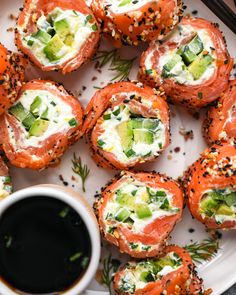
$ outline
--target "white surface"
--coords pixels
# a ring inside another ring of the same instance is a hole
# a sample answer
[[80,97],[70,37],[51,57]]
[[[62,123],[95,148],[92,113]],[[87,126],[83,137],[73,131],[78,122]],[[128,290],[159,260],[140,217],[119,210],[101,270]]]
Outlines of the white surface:
[[[201,130],[201,126],[203,115],[202,113],[199,120],[195,119],[183,109],[179,108],[171,107],[172,111],[171,121],[172,143],[168,149],[156,162],[142,166],[141,164],[140,169],[155,170],[166,173],[175,178],[181,175],[188,165],[198,158],[199,154],[206,146],[202,137]],[[82,193],[80,179],[75,175],[76,180],[72,181],[71,159],[74,151],[81,156],[82,160],[90,167],[91,172],[86,184],[87,191],[84,195],[87,200],[92,204],[94,200],[94,195],[115,173],[97,167],[90,157],[88,148],[85,144],[84,140],[81,140],[68,151],[63,158],[60,166],[39,173],[34,171],[11,168],[11,173],[13,178],[15,190],[35,184],[44,183],[52,183],[63,184],[59,179],[60,174],[64,175],[64,180],[69,182],[69,186],[74,185],[74,189]],[[235,266],[236,256],[236,237],[235,232],[223,233],[223,238],[220,244],[221,249],[215,258],[208,263],[205,263],[199,266],[199,275],[203,277],[207,288],[211,287],[214,290],[213,295],[220,295],[234,283],[236,282],[236,270]],[[93,86],[104,86],[113,77],[113,73],[105,68],[100,75],[94,68],[94,62],[84,66],[74,73],[63,76],[57,73],[43,73],[38,69],[34,67],[29,67],[27,71],[27,78],[40,77],[50,78],[61,82],[76,95],[81,92],[80,100],[85,107],[96,90]],[[171,236],[173,237],[172,241],[180,245],[184,245],[192,240],[195,241],[200,241],[207,236],[203,226],[199,223],[191,218],[186,208],[182,221],[178,224]],[[14,50],[14,32],[6,32],[7,28],[14,26],[14,21],[9,18],[10,13],[17,15],[19,7],[23,1],[17,0],[1,0],[0,5],[0,30],[1,42],[10,48]],[[226,26],[216,18],[200,0],[186,0],[185,3],[188,7],[187,12],[198,10],[198,16],[220,23],[220,27],[224,33],[232,56],[236,57],[235,47],[236,37]],[[121,49],[122,56],[127,57],[139,56],[142,48],[130,48],[126,47]],[[102,291],[106,289],[94,280],[90,286],[91,292],[87,292],[86,295],[98,294]],[[186,142],[183,137],[179,135],[180,128],[194,131],[194,139]],[[131,75],[132,79],[136,78],[137,66],[134,66]],[[103,48],[109,48],[106,41],[101,41]],[[180,152],[174,152],[174,147],[180,147]],[[194,228],[195,232],[190,234],[188,228]],[[109,251],[114,248],[110,246],[105,246]],[[120,257],[116,250],[114,250],[116,257]],[[83,86],[87,87],[85,91],[81,91]],[[185,157],[182,153],[186,153]],[[106,292],[102,294],[109,294]],[[234,2],[230,0],[228,2]]]

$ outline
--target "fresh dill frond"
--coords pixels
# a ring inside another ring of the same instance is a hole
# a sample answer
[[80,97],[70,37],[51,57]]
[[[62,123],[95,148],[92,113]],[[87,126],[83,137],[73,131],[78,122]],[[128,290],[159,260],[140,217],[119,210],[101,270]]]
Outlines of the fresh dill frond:
[[84,192],[86,191],[85,186],[85,182],[90,172],[90,170],[86,164],[84,166],[80,157],[77,158],[76,154],[74,152],[72,161],[73,165],[72,170],[81,177],[82,183],[82,188]]
[[111,285],[114,275],[114,274],[118,269],[120,265],[120,261],[112,258],[111,254],[103,260],[103,266],[102,277],[102,281],[108,288],[111,295],[112,290],[111,289]]

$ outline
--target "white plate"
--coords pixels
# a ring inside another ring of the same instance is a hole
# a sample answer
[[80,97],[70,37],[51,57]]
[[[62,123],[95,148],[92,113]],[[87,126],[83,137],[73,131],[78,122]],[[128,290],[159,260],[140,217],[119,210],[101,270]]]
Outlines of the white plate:
[[[90,157],[88,147],[82,139],[64,155],[60,166],[40,172],[18,169],[11,166],[11,173],[14,184],[14,189],[16,190],[36,184],[45,183],[55,183],[63,185],[59,175],[62,175],[69,186],[80,192],[92,205],[95,193],[100,191],[100,189],[115,173],[97,167]],[[172,143],[168,149],[155,163],[145,165],[140,169],[153,170],[166,173],[170,176],[176,178],[181,175],[188,165],[198,158],[199,154],[206,146],[201,134],[201,126],[204,115],[202,112],[199,120],[194,119],[193,117],[181,108],[172,107],[171,128],[172,126]],[[223,237],[220,243],[220,250],[215,258],[208,262],[203,264],[198,267],[199,274],[204,280],[206,287],[214,290],[213,294],[217,295],[221,294],[236,282],[236,270],[235,266],[236,256],[236,239],[235,232],[223,233]],[[34,67],[29,66],[27,70],[27,78],[30,79],[40,77],[48,78],[61,82],[78,97],[85,107],[96,90],[93,86],[104,86],[113,77],[113,73],[106,68],[100,74],[94,67],[94,62],[84,66],[74,73],[63,76],[57,73],[45,73]],[[199,223],[191,218],[186,208],[183,219],[176,227],[172,235],[172,241],[180,245],[184,245],[192,241],[200,241],[207,236],[203,226]],[[0,0],[0,30],[1,42],[9,48],[15,50],[14,43],[14,33],[6,30],[13,27],[15,22],[8,17],[12,14],[17,15],[23,0]],[[197,16],[205,18],[214,22],[218,22],[225,35],[231,55],[236,58],[235,48],[236,40],[236,36],[221,22],[217,18],[200,0],[186,0],[187,9],[185,13],[197,10],[198,12]],[[89,167],[91,171],[90,175],[86,183],[86,193],[82,194],[80,178],[72,173],[71,162],[73,152],[76,152]],[[104,287],[100,285],[94,279],[89,288],[92,291],[85,294],[109,294]],[[139,56],[141,52],[141,48],[129,48],[125,47],[120,50],[122,56],[127,57]],[[179,132],[181,128],[194,131],[194,139],[186,142]],[[115,252],[116,257],[121,257],[113,247],[104,244],[104,251],[110,251]],[[138,57],[137,63],[133,68],[130,77],[135,79],[138,65]],[[103,48],[110,48],[106,41],[102,41]],[[174,152],[175,147],[180,147],[180,152]],[[195,228],[194,233],[189,233],[189,228]],[[233,0],[228,0],[227,3],[233,6]],[[72,174],[76,178],[72,181]],[[86,86],[86,90],[83,90],[83,86]]]

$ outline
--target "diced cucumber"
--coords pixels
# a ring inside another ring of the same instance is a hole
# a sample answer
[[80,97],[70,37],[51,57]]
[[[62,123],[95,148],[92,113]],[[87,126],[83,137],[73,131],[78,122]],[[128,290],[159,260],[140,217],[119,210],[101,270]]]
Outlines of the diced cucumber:
[[46,31],[40,30],[39,31],[33,34],[32,33],[32,38],[33,36],[36,40],[37,39],[43,43],[46,44],[50,41],[51,37],[51,35],[49,35]]
[[182,59],[180,55],[176,54],[164,65],[163,70],[164,70],[168,72],[169,72],[178,64],[176,63],[182,62]]
[[120,204],[121,206],[125,206],[129,208],[134,209],[135,205],[135,197],[132,196],[128,194],[123,194],[121,193],[116,195],[116,202]]
[[139,219],[142,219],[147,218],[152,216],[152,213],[147,204],[143,203],[139,203],[141,204],[136,204],[135,209],[135,211]]
[[225,196],[224,194],[219,192],[215,190],[211,191],[208,193],[208,197],[209,196],[215,200],[219,201],[223,201],[225,200]]
[[143,128],[151,130],[156,130],[160,122],[158,119],[145,119],[143,122]]
[[49,119],[48,116],[48,105],[42,114],[41,117],[41,119],[48,120]]
[[129,127],[133,129],[138,129],[142,128],[144,119],[142,118],[137,118],[130,120],[128,123]]
[[228,206],[231,206],[236,205],[236,192],[233,192],[225,196],[225,201]]
[[28,112],[27,111],[20,102],[17,102],[16,104],[9,108],[8,112],[12,115],[18,120],[22,122],[25,118],[26,117]]
[[65,18],[55,22],[54,25],[55,30],[59,37],[63,40],[65,40],[65,38],[69,35],[71,35],[71,31],[70,26],[67,20]]
[[26,129],[27,130],[29,130],[35,121],[36,120],[34,116],[29,112],[25,118],[22,122],[22,123]]
[[128,123],[129,122],[124,122],[117,126],[117,131],[120,137],[121,143],[121,145],[124,151],[130,150],[132,146],[133,142],[133,131],[130,127]]
[[38,96],[36,96],[34,100],[30,106],[30,112],[35,116],[39,116],[39,113],[40,107],[42,103],[42,99]]
[[203,44],[201,40],[197,34],[190,43],[184,47],[184,49],[181,55],[186,65],[188,65],[194,61],[197,57],[197,55],[203,51]]
[[219,206],[219,202],[218,202],[210,197],[205,197],[207,198],[203,198],[201,202],[201,210],[206,214],[210,216],[217,210]]
[[145,143],[149,145],[153,143],[154,141],[154,137],[153,133],[147,130],[143,129],[134,129],[133,131],[134,135],[134,139],[135,143]]
[[197,57],[197,55],[192,52],[189,48],[190,47],[186,46],[182,55],[183,60],[186,66],[187,65],[188,65],[192,63]]
[[220,205],[216,212],[217,215],[226,215],[230,216],[234,215],[234,211],[228,206],[223,204],[221,205]]
[[122,209],[119,209],[117,213],[115,215],[115,219],[120,222],[123,222],[128,219],[131,213],[128,209],[124,208],[120,208]]
[[149,271],[146,271],[142,272],[140,276],[140,280],[146,283],[150,282],[155,281],[155,278],[153,274]]
[[35,120],[29,131],[30,136],[34,136],[38,137],[42,135],[43,135],[43,133],[47,130],[49,125],[49,121],[40,119],[36,119],[38,120]]
[[212,63],[213,59],[209,54],[205,55],[199,55],[188,67],[189,72],[193,75],[194,80],[198,80],[204,73],[207,69],[208,66]]
[[[51,61],[55,61],[61,58],[66,52],[63,50],[61,49],[65,46],[64,44],[58,35],[56,34],[48,43],[44,48],[44,53],[49,60]],[[62,52],[60,54],[60,51],[64,51]]]
[[67,46],[71,46],[73,44],[74,40],[74,35],[67,35],[64,41],[64,42]]

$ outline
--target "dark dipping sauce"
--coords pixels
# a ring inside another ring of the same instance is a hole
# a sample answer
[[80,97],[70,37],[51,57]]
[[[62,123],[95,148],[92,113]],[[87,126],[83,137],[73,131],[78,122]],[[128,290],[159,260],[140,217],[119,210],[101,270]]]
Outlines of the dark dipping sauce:
[[67,290],[80,280],[89,263],[91,255],[91,244],[89,234],[85,225],[78,213],[62,201],[49,197],[43,197],[39,196],[21,200],[10,207],[4,212],[0,220],[0,278],[8,284],[11,288],[33,294],[57,292]]

